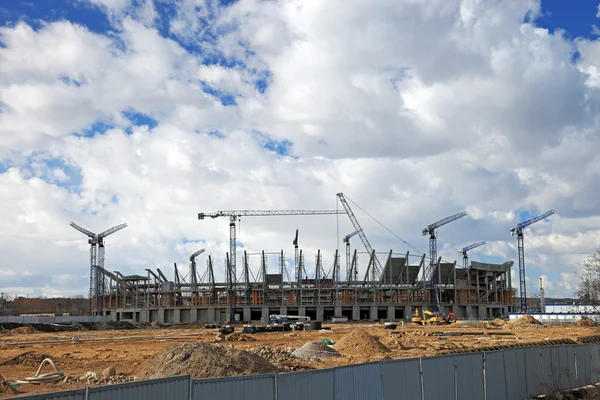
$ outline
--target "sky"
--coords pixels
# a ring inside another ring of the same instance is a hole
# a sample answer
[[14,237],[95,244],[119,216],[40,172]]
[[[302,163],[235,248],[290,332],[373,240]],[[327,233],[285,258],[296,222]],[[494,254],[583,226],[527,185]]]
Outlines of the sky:
[[[513,284],[518,282],[516,239],[509,232],[516,224],[554,208],[556,214],[524,230],[528,294],[536,294],[539,276],[544,278],[547,297],[572,296],[583,260],[599,245],[600,201],[599,113],[600,103],[600,1],[578,0],[576,8],[563,0],[390,0],[372,1],[148,0],[48,0],[44,2],[0,0],[0,292],[13,296],[66,296],[88,294],[89,250],[86,237],[68,225],[72,221],[96,233],[125,222],[128,227],[106,238],[106,269],[127,274],[144,274],[147,267],[172,276],[175,262],[187,273],[189,254],[205,248],[197,263],[203,273],[209,253],[214,259],[217,278],[223,278],[229,231],[227,218],[199,221],[196,213],[236,209],[341,209],[335,194],[344,192],[373,247],[382,254],[410,252],[412,263],[428,250],[428,238],[421,235],[424,226],[464,210],[469,215],[438,229],[438,251],[445,261],[461,263],[459,248],[483,240],[488,243],[470,252],[470,259],[485,262],[514,261]],[[355,230],[346,215],[339,216],[247,217],[238,223],[238,266],[245,250],[256,275],[260,251],[285,252],[286,266],[292,275],[295,230],[311,275],[316,252],[322,250],[325,270],[330,270],[337,247],[344,254],[343,236]],[[269,272],[278,271],[277,256],[269,257]],[[350,248],[365,251],[357,235]],[[369,257],[359,253],[362,274]]]

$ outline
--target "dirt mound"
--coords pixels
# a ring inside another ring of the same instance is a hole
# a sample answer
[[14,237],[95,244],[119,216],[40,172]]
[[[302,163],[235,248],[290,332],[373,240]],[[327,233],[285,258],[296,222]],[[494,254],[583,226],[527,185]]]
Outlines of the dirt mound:
[[498,318],[496,318],[489,322],[492,324],[496,326],[504,326],[507,322],[505,320]]
[[343,336],[334,346],[336,350],[342,353],[350,353],[354,355],[369,355],[379,353],[388,353],[390,350],[367,332],[362,329],[355,329],[355,330]]
[[542,325],[542,323],[528,314],[526,314],[517,319],[517,320],[511,323],[514,325],[518,325],[516,326],[523,325]]
[[243,334],[238,332],[235,332],[226,336],[225,337],[225,341],[256,341],[256,339],[248,335]]
[[265,344],[261,344],[260,346],[253,348],[249,349],[248,351],[261,357],[273,363],[277,363],[279,364],[284,363],[288,363],[292,362],[297,361],[297,358],[289,352],[285,350],[271,347]]
[[582,319],[578,321],[569,325],[569,326],[576,327],[590,327],[595,326],[595,322],[589,319]]
[[148,359],[140,367],[137,375],[146,378],[158,378],[190,374],[194,379],[213,378],[217,377],[272,373],[278,372],[278,368],[263,358],[248,352],[234,349],[231,345],[226,347],[201,342],[172,345]]
[[293,356],[306,359],[315,357],[315,358],[338,357],[342,356],[334,349],[321,342],[308,342],[296,350],[292,354]]
[[24,353],[17,355],[11,358],[0,362],[0,366],[11,365],[36,366],[34,367],[38,367],[45,357],[47,359],[47,355],[39,354],[33,351],[29,351]]
[[100,330],[123,330],[138,329],[138,326],[130,322],[126,321],[112,321],[104,323],[98,325],[97,329]]
[[11,330],[10,331],[11,334],[28,334],[37,333],[37,330],[30,326],[23,326],[21,327],[15,328]]

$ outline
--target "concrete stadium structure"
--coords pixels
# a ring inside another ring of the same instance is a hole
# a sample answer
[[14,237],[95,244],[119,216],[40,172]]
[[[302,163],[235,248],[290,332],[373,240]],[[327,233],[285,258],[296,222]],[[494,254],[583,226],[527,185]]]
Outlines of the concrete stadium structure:
[[[315,272],[311,278],[303,278],[304,258],[301,251],[295,258],[296,279],[290,279],[283,251],[277,254],[279,273],[269,273],[267,253],[258,254],[261,265],[253,272],[250,266],[250,256],[243,254],[241,279],[229,279],[225,282],[215,282],[212,257],[208,257],[206,270],[201,274],[197,272],[195,261],[190,257],[190,267],[185,276],[175,267],[174,279],[170,280],[160,271],[146,270],[148,274],[127,276],[103,271],[107,292],[101,302],[102,308],[96,307],[97,301],[93,298],[93,315],[109,316],[114,320],[130,320],[136,322],[185,323],[189,322],[266,321],[270,314],[297,315],[323,321],[336,316],[346,316],[350,320],[401,320],[411,315],[417,307],[426,309],[430,306],[432,293],[436,294],[441,313],[454,312],[460,319],[488,319],[514,312],[514,293],[511,282],[512,261],[498,264],[471,262],[468,268],[462,268],[453,263],[442,262],[440,257],[437,263],[437,290],[432,290],[431,280],[423,280],[426,264],[425,255],[414,257],[408,253],[400,255],[391,251],[385,255],[385,263],[380,264],[375,253],[365,256],[370,260],[361,271],[367,270],[363,279],[358,278],[358,252],[346,260],[346,276],[341,280],[339,257],[336,252],[330,272],[325,272],[320,251],[315,258]],[[421,261],[410,264],[409,257]],[[232,276],[226,263],[226,274]]]

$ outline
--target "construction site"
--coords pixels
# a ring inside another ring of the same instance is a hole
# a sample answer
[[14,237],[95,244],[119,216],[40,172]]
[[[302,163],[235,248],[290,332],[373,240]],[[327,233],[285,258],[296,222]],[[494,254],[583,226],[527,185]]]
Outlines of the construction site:
[[[124,223],[97,235],[71,222],[73,227],[89,237],[90,251],[90,309],[92,315],[109,316],[116,321],[174,323],[205,322],[266,321],[273,314],[309,317],[313,320],[327,321],[334,317],[344,317],[351,321],[401,320],[410,316],[415,308],[426,308],[443,316],[451,312],[461,319],[488,319],[507,315],[514,310],[515,291],[511,281],[512,260],[497,264],[468,261],[468,251],[485,244],[478,242],[463,248],[460,253],[461,263],[445,261],[437,254],[437,229],[467,215],[464,211],[427,226],[422,233],[429,238],[429,254],[396,253],[392,250],[386,253],[376,253],[342,192],[336,196],[344,209],[319,211],[299,210],[245,210],[198,214],[198,219],[229,218],[230,250],[225,256],[224,281],[215,280],[217,268],[210,254],[206,259],[206,268],[198,267],[198,258],[206,256],[204,248],[189,255],[189,266],[179,268],[176,263],[172,273],[148,269],[139,274],[125,275],[118,271],[110,272],[104,268],[104,238],[126,227]],[[299,248],[297,231],[293,242],[294,250],[293,259],[282,251],[253,253],[239,252],[236,243],[236,222],[240,217],[309,216],[343,214],[348,216],[355,230],[343,238],[345,249],[335,250],[331,261],[320,252],[308,255]],[[363,249],[351,248],[351,239],[356,236],[360,239]],[[311,275],[307,273],[306,260],[314,258]]]

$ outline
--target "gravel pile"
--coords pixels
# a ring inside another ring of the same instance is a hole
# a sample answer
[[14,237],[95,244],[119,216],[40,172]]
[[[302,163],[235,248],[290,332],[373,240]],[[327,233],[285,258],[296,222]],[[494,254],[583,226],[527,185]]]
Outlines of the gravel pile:
[[308,342],[296,350],[291,354],[296,357],[305,359],[314,358],[339,357],[342,355],[334,349],[321,342]]
[[213,378],[219,377],[274,373],[279,372],[278,368],[265,359],[249,352],[235,349],[231,346],[225,346],[215,345],[203,342],[187,343],[174,345],[167,348],[146,360],[137,371],[139,376],[146,378],[159,378],[180,375],[191,375],[194,379]]
[[282,364],[286,364],[294,362],[298,360],[293,354],[285,350],[277,348],[274,348],[264,344],[259,345],[261,346],[249,349],[248,351],[261,357],[273,363]]

